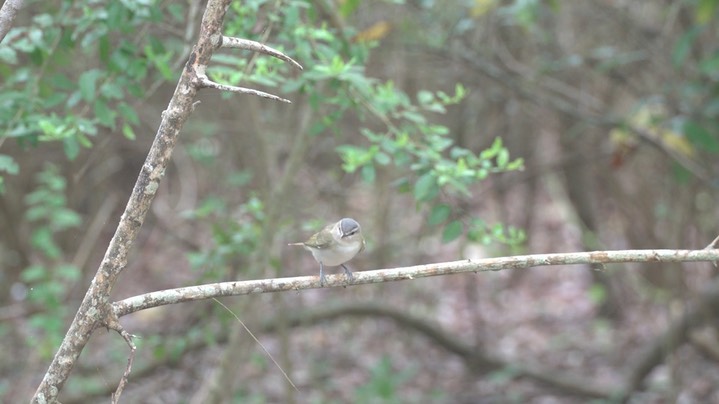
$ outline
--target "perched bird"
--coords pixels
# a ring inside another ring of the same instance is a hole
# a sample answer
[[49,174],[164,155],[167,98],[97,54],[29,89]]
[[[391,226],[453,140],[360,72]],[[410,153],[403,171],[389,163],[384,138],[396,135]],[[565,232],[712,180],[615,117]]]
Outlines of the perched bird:
[[302,246],[306,249],[311,252],[316,261],[320,263],[320,286],[324,285],[325,279],[323,270],[325,266],[342,266],[350,284],[353,279],[353,274],[344,264],[350,260],[365,248],[365,243],[359,223],[353,219],[349,218],[344,218],[335,223],[327,225],[325,228],[311,236],[307,241],[298,243],[290,243],[291,246]]

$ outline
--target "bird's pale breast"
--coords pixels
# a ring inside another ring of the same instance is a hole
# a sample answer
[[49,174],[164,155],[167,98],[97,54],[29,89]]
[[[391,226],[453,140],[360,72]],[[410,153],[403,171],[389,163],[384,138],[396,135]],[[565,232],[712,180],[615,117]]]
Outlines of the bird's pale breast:
[[323,249],[308,248],[312,253],[315,259],[327,266],[338,266],[350,260],[360,251],[362,244],[360,240],[356,240],[350,243],[339,243],[331,248]]

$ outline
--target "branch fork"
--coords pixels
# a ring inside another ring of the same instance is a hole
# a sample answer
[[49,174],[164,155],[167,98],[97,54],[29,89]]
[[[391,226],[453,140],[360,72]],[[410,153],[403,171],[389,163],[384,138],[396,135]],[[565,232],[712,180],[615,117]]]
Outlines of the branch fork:
[[[277,58],[290,64],[299,70],[303,70],[303,67],[293,59],[278,50],[255,41],[232,37],[222,36],[212,37],[212,43],[217,48],[232,48],[248,50],[268,55]],[[217,83],[208,78],[205,65],[198,65],[195,70],[196,74],[196,79],[195,84],[200,88],[212,88],[223,91],[227,91],[253,95],[287,103],[291,103],[290,101],[275,95],[253,89]]]
[[139,338],[137,336],[129,333],[125,330],[119,322],[117,314],[114,310],[110,310],[105,325],[108,328],[118,332],[125,341],[130,349],[126,367],[116,390],[111,396],[111,404],[118,404],[122,393],[128,382],[137,348],[133,340],[135,338]]

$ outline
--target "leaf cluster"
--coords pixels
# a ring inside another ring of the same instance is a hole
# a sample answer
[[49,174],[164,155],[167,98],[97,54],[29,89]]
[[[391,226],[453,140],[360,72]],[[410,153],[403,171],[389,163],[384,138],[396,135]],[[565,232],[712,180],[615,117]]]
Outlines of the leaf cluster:
[[[178,19],[182,16],[175,4],[162,9],[159,2],[136,1],[100,2],[76,2],[67,0],[55,4],[37,5],[34,16],[29,24],[12,28],[0,46],[0,143],[10,138],[25,148],[44,142],[56,142],[61,144],[68,159],[75,159],[83,148],[91,147],[95,137],[120,130],[126,138],[133,139],[140,119],[131,100],[140,100],[146,97],[148,80],[157,82],[171,79],[178,73],[168,64],[175,53],[155,34],[146,34],[150,26],[159,23],[166,12]],[[14,157],[0,154],[0,174],[16,174],[18,169],[11,169]]]

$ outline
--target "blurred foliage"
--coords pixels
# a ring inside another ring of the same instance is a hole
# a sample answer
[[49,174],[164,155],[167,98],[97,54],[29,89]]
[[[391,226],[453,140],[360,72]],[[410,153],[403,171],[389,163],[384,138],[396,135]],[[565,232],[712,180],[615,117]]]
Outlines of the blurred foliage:
[[400,371],[396,371],[389,357],[383,356],[371,370],[370,376],[366,384],[358,388],[355,395],[357,403],[399,403],[408,402],[407,397],[401,393],[401,389],[404,384],[413,377],[416,371],[410,368]]
[[[419,1],[406,6],[411,17],[399,23],[386,16],[363,29],[351,25],[369,3],[356,0],[338,1],[338,10],[323,10],[318,1],[232,1],[223,33],[263,41],[299,60],[306,68],[301,74],[274,58],[226,49],[217,52],[208,71],[211,78],[225,83],[268,87],[276,92],[304,95],[319,118],[309,126],[314,140],[334,136],[339,142],[331,149],[342,163],[325,175],[336,179],[340,172],[354,174],[368,185],[376,185],[381,173],[392,173],[391,191],[410,197],[431,231],[445,243],[465,237],[469,242],[517,245],[526,240],[524,230],[476,217],[479,185],[492,175],[524,170],[525,160],[510,157],[504,132],[473,133],[492,140],[485,149],[461,146],[446,116],[484,88],[469,80],[460,84],[443,82],[446,91],[421,89],[405,92],[396,82],[372,77],[369,65],[377,47],[394,31],[414,47],[445,52],[442,66],[455,61],[446,55],[459,52],[464,57],[490,61],[491,43],[477,42],[473,34],[486,29],[497,30],[503,46],[525,41],[516,55],[533,85],[547,79],[570,78],[581,68],[598,77],[621,77],[622,71],[647,58],[645,49],[622,49],[623,43],[603,44],[572,53],[554,45],[552,19],[571,4],[554,0],[472,1]],[[43,143],[58,145],[67,161],[79,160],[104,137],[119,134],[133,140],[141,121],[136,108],[162,83],[172,83],[179,74],[187,42],[181,34],[187,24],[188,3],[141,0],[32,3],[32,18],[14,27],[0,45],[0,143],[13,142],[26,151]],[[667,66],[672,75],[640,91],[642,81],[634,71],[625,85],[633,91],[630,104],[611,120],[622,124],[607,131],[614,147],[638,148],[637,131],[642,131],[668,149],[711,168],[719,149],[719,49],[716,40],[717,0],[691,0],[676,6],[691,16],[672,40]],[[34,190],[23,197],[23,225],[27,225],[31,264],[22,270],[20,280],[29,287],[26,299],[42,310],[29,316],[30,336],[26,342],[45,358],[57,347],[70,313],[67,298],[81,276],[63,242],[63,235],[83,225],[82,217],[67,204],[67,178],[57,166],[48,165],[37,175]],[[203,195],[199,204],[182,215],[185,222],[207,231],[210,237],[185,256],[204,282],[221,279],[263,241],[269,202],[251,187],[254,173],[242,168],[211,179],[242,194],[240,203],[215,192]],[[385,357],[373,365],[368,381],[354,393],[358,402],[399,402],[402,387],[412,382],[414,370],[394,371],[398,366]],[[183,356],[188,339],[145,338],[157,361]],[[22,158],[0,149],[0,192],[5,192],[4,178],[25,171]],[[191,138],[185,150],[201,168],[217,168],[216,155]],[[567,117],[540,97],[543,110],[533,120],[561,121]],[[607,289],[595,284],[586,293],[596,305],[610,298]],[[523,89],[525,78],[518,75],[508,78],[510,90]],[[243,390],[236,401],[262,401],[265,397]],[[478,49],[467,49],[451,41],[466,36]],[[214,339],[209,329],[194,330],[193,338]],[[678,169],[676,178],[686,187],[692,174]],[[328,15],[337,11],[346,25],[338,27]],[[673,205],[662,205],[664,216],[672,216]],[[511,381],[515,375],[507,371],[502,382]],[[535,87],[517,97],[531,97]],[[648,227],[666,228],[665,223],[657,222]],[[0,397],[8,387],[0,381]],[[347,122],[357,122],[347,134]],[[454,80],[458,72],[441,78]]]
[[59,241],[64,231],[81,226],[81,218],[77,213],[67,207],[67,201],[65,196],[66,180],[59,172],[56,166],[48,164],[37,176],[37,188],[25,197],[25,201],[28,206],[25,219],[32,224],[31,239],[40,261],[23,270],[21,274],[21,280],[28,285],[27,299],[35,306],[43,309],[30,317],[28,323],[32,329],[31,336],[26,342],[44,358],[50,358],[61,341],[65,331],[65,319],[70,312],[70,307],[65,302],[67,290],[80,280],[81,272],[76,266],[65,261]]
[[[322,110],[322,119],[312,124],[310,133],[317,135],[337,130],[337,123],[352,114],[367,126],[357,128],[369,144],[345,144],[336,148],[343,162],[342,168],[349,173],[359,172],[365,182],[374,183],[378,167],[393,167],[397,178],[393,186],[397,192],[412,192],[418,208],[426,207],[430,211],[429,222],[432,226],[442,226],[442,240],[449,243],[464,234],[472,241],[486,243],[497,242],[515,245],[524,241],[524,233],[519,229],[498,224],[489,225],[477,218],[465,219],[466,213],[456,208],[457,204],[444,201],[442,195],[472,198],[471,187],[493,174],[523,169],[522,159],[512,159],[499,137],[490,148],[480,153],[456,146],[449,128],[431,121],[433,115],[446,113],[448,107],[462,101],[466,94],[465,88],[457,83],[453,96],[442,92],[419,91],[414,100],[390,81],[383,82],[366,74],[365,65],[372,49],[379,44],[370,38],[381,38],[389,29],[384,27],[371,35],[365,32],[362,41],[349,41],[348,37],[357,37],[355,28],[346,25],[346,32],[336,32],[319,23],[315,26],[305,23],[302,17],[317,18],[306,1],[288,1],[282,8],[274,9],[263,17],[279,26],[276,40],[290,56],[305,63],[305,72],[293,78],[288,64],[269,58],[253,58],[254,68],[251,73],[245,73],[250,62],[246,57],[223,54],[216,56],[227,66],[210,69],[212,78],[234,84],[244,80],[272,87],[278,86],[286,93],[300,92],[306,94],[313,108]],[[269,1],[233,2],[225,26],[228,33],[242,37],[250,37],[254,26],[252,17],[263,4],[275,4]],[[344,14],[351,13],[351,3],[341,10]],[[378,123],[383,126],[383,130],[371,129]]]
[[[132,104],[145,96],[148,83],[154,80],[172,80],[180,74],[167,64],[175,52],[167,48],[174,42],[161,39],[150,32],[150,26],[160,24],[165,19],[182,18],[181,14],[167,12],[168,8],[177,9],[177,5],[162,6],[161,2],[137,0],[119,1],[108,4],[98,1],[80,2],[65,0],[43,6],[27,25],[17,24],[7,35],[0,46],[0,142],[12,140],[24,147],[31,147],[41,142],[57,142],[61,144],[68,159],[76,159],[83,148],[90,148],[97,137],[118,131],[128,138],[135,138],[134,127],[139,124],[139,118]],[[0,155],[0,175],[17,173],[12,156]],[[81,67],[77,65],[78,60],[91,62]]]
[[[179,43],[158,38],[150,27],[172,18],[167,8],[177,8],[157,2],[127,0],[108,4],[98,1],[77,2],[69,0],[35,5],[31,20],[24,24],[15,24],[0,45],[0,147],[5,142],[15,142],[24,151],[46,142],[59,144],[68,160],[77,159],[83,149],[90,149],[99,137],[119,133],[132,140],[135,136],[135,128],[140,122],[133,104],[146,96],[151,83],[173,79],[180,73],[170,68],[168,63]],[[63,336],[72,305],[67,304],[68,294],[81,278],[81,270],[71,263],[61,241],[66,231],[81,227],[81,216],[69,207],[66,195],[67,179],[56,166],[48,164],[37,176],[38,185],[34,191],[25,196],[26,210],[23,218],[31,228],[30,235],[33,263],[20,272],[20,280],[29,287],[27,300],[43,310],[30,316],[31,337],[26,341],[44,358],[51,356]],[[0,193],[4,192],[4,176],[21,174],[18,157],[0,153]]]
[[[690,73],[688,80],[676,83],[669,89],[674,95],[678,95],[680,102],[679,108],[666,121],[670,125],[678,129],[695,148],[712,155],[719,155],[719,45],[707,48],[697,42],[709,27],[707,24],[710,20],[716,22],[716,9],[719,2],[711,0],[700,0],[696,9],[697,25],[693,26],[680,37],[675,44],[672,57],[673,67],[678,71]],[[689,58],[690,54],[694,54],[699,59]]]
[[215,281],[223,279],[231,271],[232,263],[236,263],[238,257],[249,256],[256,248],[261,237],[265,216],[263,203],[258,197],[252,197],[236,209],[235,219],[228,222],[227,218],[229,214],[222,198],[218,196],[207,196],[196,210],[185,212],[185,217],[191,220],[197,220],[211,227],[212,241],[212,247],[205,250],[189,252],[187,256],[192,268],[201,272],[201,281]]

